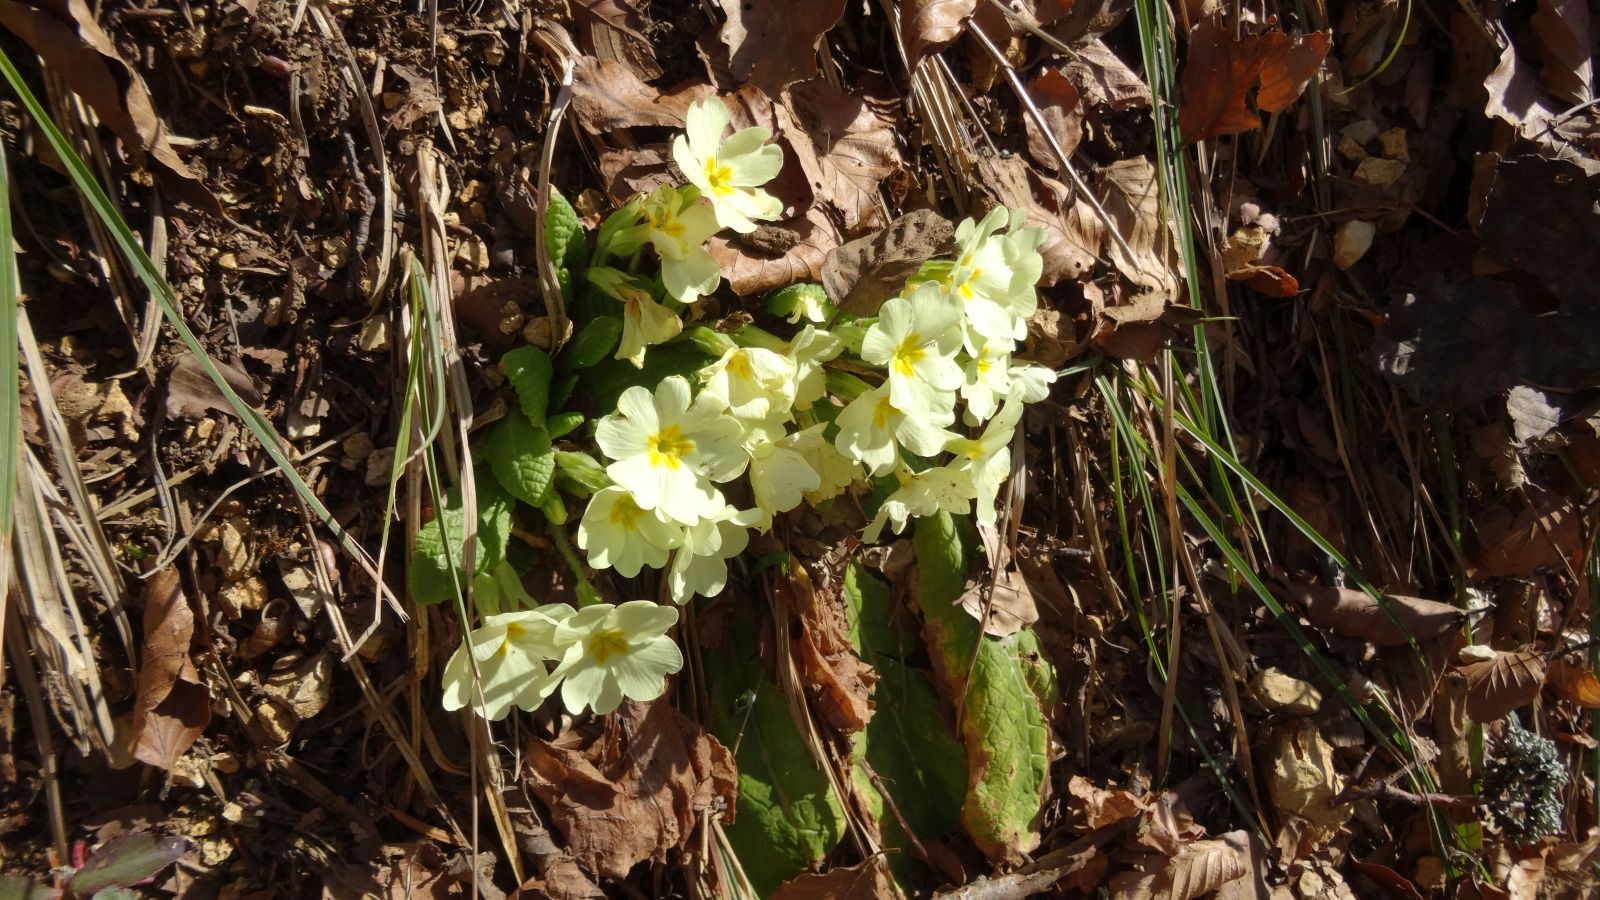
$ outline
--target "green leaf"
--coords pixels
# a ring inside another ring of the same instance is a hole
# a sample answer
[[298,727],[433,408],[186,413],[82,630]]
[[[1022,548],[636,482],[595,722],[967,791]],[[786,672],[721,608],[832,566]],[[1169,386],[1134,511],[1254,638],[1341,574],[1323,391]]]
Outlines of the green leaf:
[[559,268],[570,270],[583,264],[587,255],[587,245],[578,215],[563,195],[551,188],[545,227],[545,237],[551,260]]
[[543,427],[548,407],[552,374],[551,360],[546,352],[534,346],[522,346],[508,352],[502,357],[501,367],[516,392],[523,413],[531,424]]
[[557,414],[548,418],[546,429],[549,434],[549,439],[553,441],[563,437],[584,423],[585,418],[581,412],[572,411]]
[[843,838],[846,825],[843,808],[793,720],[779,688],[767,678],[749,619],[744,617],[718,652],[705,654],[707,682],[712,691],[711,728],[721,742],[735,750],[739,776],[735,821],[725,828],[740,863],[760,896],[770,896],[782,882],[799,874],[819,860]]
[[494,427],[485,445],[485,454],[495,477],[506,491],[529,505],[538,506],[549,491],[557,463],[551,447],[551,439],[545,428],[532,425],[522,413],[513,411]]
[[557,467],[555,479],[557,486],[567,493],[581,498],[587,497],[600,490],[613,484],[612,480],[606,473],[603,466],[586,452],[556,450],[555,452]]
[[650,349],[642,368],[636,368],[629,361],[609,359],[593,367],[591,374],[585,377],[582,387],[592,402],[595,411],[606,412],[615,409],[618,397],[630,387],[640,385],[653,390],[662,380],[673,375],[680,375],[693,380],[694,375],[715,360],[710,356],[692,347],[680,345],[669,345]]
[[[908,664],[917,649],[918,637],[894,625],[890,589],[854,560],[846,569],[844,581],[846,605],[857,650],[879,675],[874,695],[876,711],[858,745],[911,830],[922,840],[933,839],[959,828],[961,810],[967,786],[966,752],[944,718],[930,671]],[[885,845],[905,851],[911,846],[897,817],[888,814],[880,819]],[[908,853],[890,856],[891,866],[902,879],[908,874]]]
[[511,531],[514,500],[488,471],[480,471],[476,479],[478,519],[473,573],[461,573],[465,530],[460,487],[451,488],[447,495],[445,508],[419,530],[412,557],[408,580],[413,601],[423,604],[439,603],[453,598],[464,585],[463,574],[479,574],[489,570],[505,559]]
[[613,354],[619,343],[623,328],[622,318],[611,315],[602,315],[592,320],[581,328],[558,357],[558,364],[563,371],[583,369],[592,366]]
[[31,879],[21,875],[11,874],[0,874],[0,900],[56,900],[59,896],[59,892],[53,889],[39,884]]
[[960,532],[948,512],[919,520],[914,539],[919,574],[914,597],[925,618],[925,634],[942,696],[955,699],[967,687],[959,723],[966,750],[968,782],[961,820],[977,846],[993,859],[1013,858],[1037,847],[1040,837],[1035,829],[1049,785],[1049,737],[1043,714],[1022,661],[1017,634],[1000,639],[982,634],[977,622],[956,603],[964,589],[971,536]]
[[831,311],[832,307],[823,285],[803,282],[788,285],[773,291],[766,297],[766,309],[772,315],[786,317],[792,316],[797,308],[810,303],[820,303],[823,309]]
[[122,835],[109,841],[94,853],[82,867],[68,881],[67,888],[74,894],[91,894],[109,888],[127,887],[154,876],[188,851],[188,842],[181,838],[144,832]]

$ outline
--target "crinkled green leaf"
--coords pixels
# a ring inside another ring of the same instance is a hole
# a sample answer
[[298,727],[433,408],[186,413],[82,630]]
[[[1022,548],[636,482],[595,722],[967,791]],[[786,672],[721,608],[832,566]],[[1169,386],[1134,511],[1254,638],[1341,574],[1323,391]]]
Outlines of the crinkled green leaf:
[[582,413],[573,411],[561,413],[548,417],[546,429],[552,441],[559,439],[583,424],[585,418]]
[[982,634],[977,623],[956,602],[964,590],[971,535],[960,533],[948,512],[918,520],[914,540],[919,574],[914,596],[924,616],[925,634],[942,696],[956,699],[967,686],[959,724],[966,750],[968,780],[961,820],[977,846],[994,860],[1014,860],[1038,846],[1037,822],[1049,787],[1049,733],[1021,657],[1018,635],[998,638]]
[[543,427],[549,406],[552,371],[551,359],[544,350],[531,346],[522,346],[508,352],[502,357],[501,367],[508,380],[514,387],[523,413],[532,425]]
[[[464,517],[460,487],[451,488],[447,494],[445,508],[419,530],[412,556],[408,579],[412,598],[416,603],[427,604],[443,602],[454,597],[464,582],[458,579],[488,571],[505,559],[511,531],[514,500],[499,484],[488,470],[477,472],[476,485],[478,519],[473,572],[461,572],[464,541]],[[452,567],[457,574],[457,579],[451,577]]]
[[721,648],[705,654],[707,684],[712,692],[712,730],[724,744],[735,749],[739,775],[736,817],[725,829],[741,864],[760,896],[768,896],[784,881],[804,871],[834,847],[845,834],[844,809],[795,724],[779,688],[768,679],[747,617]]
[[[966,753],[943,714],[930,672],[907,663],[916,650],[917,637],[894,624],[889,588],[854,560],[846,569],[844,584],[852,635],[862,659],[871,664],[879,676],[874,695],[876,711],[857,745],[906,822],[921,840],[935,838],[961,827],[960,815],[967,785]],[[897,817],[885,814],[879,817],[885,845],[904,851],[889,858],[897,876],[906,877],[909,842]]]
[[669,346],[653,348],[647,353],[643,367],[638,369],[626,360],[608,359],[594,366],[583,380],[582,387],[592,401],[597,413],[613,410],[622,392],[635,385],[644,386],[652,390],[663,380],[673,375],[680,375],[689,378],[715,360],[692,346]]
[[588,248],[578,215],[565,197],[552,188],[545,226],[545,237],[551,260],[561,269],[570,270],[582,265],[586,259]]
[[618,346],[623,328],[622,318],[612,315],[602,315],[585,324],[563,350],[558,359],[559,367],[565,371],[583,369],[594,365],[612,355]]
[[495,425],[485,445],[485,453],[495,477],[506,490],[518,499],[533,506],[540,506],[549,491],[556,467],[550,436],[545,428],[532,425],[522,413],[513,410],[499,423]]
[[549,408],[560,408],[566,406],[579,380],[578,375],[574,373],[556,379],[550,391]]

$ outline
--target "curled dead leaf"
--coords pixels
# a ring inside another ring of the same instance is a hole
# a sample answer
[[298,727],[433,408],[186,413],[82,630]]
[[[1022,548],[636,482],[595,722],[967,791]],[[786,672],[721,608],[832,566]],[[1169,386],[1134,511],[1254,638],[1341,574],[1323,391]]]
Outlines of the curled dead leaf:
[[844,603],[841,578],[833,571],[815,567],[809,569],[790,556],[787,576],[776,579],[775,591],[786,603],[800,625],[791,635],[792,653],[818,714],[841,734],[853,734],[864,729],[874,713],[873,688],[879,678],[872,668],[857,656],[849,635],[849,620]]
[[1367,640],[1381,646],[1405,644],[1408,632],[1419,641],[1428,640],[1459,626],[1465,620],[1465,611],[1450,604],[1402,595],[1384,595],[1394,617],[1390,617],[1373,597],[1359,590],[1293,583],[1287,586],[1288,594],[1303,606],[1307,620],[1315,627],[1326,629],[1342,636]]
[[[1481,574],[1496,577],[1527,577],[1544,568],[1559,569],[1581,547],[1581,532],[1578,518],[1570,501],[1560,495],[1531,492],[1507,496],[1474,517],[1474,561]],[[1531,502],[1522,503],[1521,496],[1528,496]]]
[[873,315],[884,300],[900,292],[908,278],[930,259],[949,253],[953,246],[954,226],[933,210],[916,210],[896,219],[880,232],[842,244],[829,252],[822,270],[822,283],[832,301],[841,311],[855,315]]
[[1102,788],[1080,775],[1074,775],[1069,779],[1068,794],[1075,802],[1070,804],[1083,814],[1083,830],[1095,830],[1137,815],[1147,810],[1148,806],[1145,800],[1122,788]]
[[1234,38],[1234,28],[1220,11],[1199,21],[1189,37],[1188,58],[1180,77],[1181,92],[1180,125],[1185,140],[1190,143],[1220,135],[1239,133],[1261,126],[1258,112],[1249,108],[1247,98],[1253,86],[1260,82],[1255,97],[1257,111],[1281,112],[1299,97],[1331,48],[1331,32],[1314,32],[1292,38],[1276,28],[1257,35],[1246,32],[1238,42]]
[[1537,696],[1544,682],[1545,666],[1541,655],[1534,652],[1497,652],[1493,658],[1461,666],[1459,670],[1467,680],[1466,712],[1473,721],[1484,723],[1498,720],[1512,711],[1529,703]]
[[718,263],[731,288],[739,295],[748,295],[798,282],[818,282],[821,278],[828,253],[839,244],[837,231],[833,223],[820,208],[813,207],[802,217],[786,220],[777,224],[793,233],[795,240],[785,252],[769,255],[732,240],[726,235],[713,236],[707,243],[707,250]]
[[863,862],[848,866],[836,866],[820,874],[806,874],[782,884],[772,895],[771,900],[867,900],[871,898],[892,897],[898,895],[883,856],[876,856]]
[[976,8],[978,0],[906,0],[901,5],[900,28],[908,69],[914,71],[925,56],[943,49],[952,43],[959,37]]
[[137,760],[169,770],[199,737],[210,719],[209,695],[189,654],[195,619],[175,568],[167,567],[149,577],[143,620],[143,660],[138,674],[134,712],[128,738],[129,751]]
[[1546,683],[1557,697],[1584,708],[1600,708],[1600,681],[1590,667],[1580,664],[1570,663],[1558,658],[1550,663],[1546,676]]
[[1196,841],[1185,846],[1170,861],[1157,880],[1159,896],[1175,900],[1189,900],[1219,889],[1227,883],[1243,877],[1249,873],[1249,835],[1243,830],[1226,833],[1217,838]]
[[784,0],[744,0],[723,6],[728,17],[719,34],[729,51],[729,69],[735,77],[755,85],[774,97],[791,83],[817,76],[816,46],[822,35],[838,23],[844,11],[846,0],[816,0],[799,4]]
[[645,704],[627,701],[614,716],[596,718],[547,742],[535,737],[528,742],[527,777],[534,794],[545,804],[571,855],[585,870],[602,879],[623,879],[636,864],[647,859],[664,860],[668,851],[685,845],[705,813],[732,810],[736,792],[736,777],[732,753],[701,727],[663,700]]
[[715,90],[710,84],[690,83],[666,94],[645,83],[633,69],[623,63],[579,55],[574,71],[572,108],[582,128],[594,134],[604,134],[620,128],[643,126],[682,127],[689,104],[715,94]]
[[[1082,93],[1060,69],[1049,68],[1027,85],[1028,94],[1038,108],[1049,134],[1067,158],[1071,158],[1083,136],[1084,122],[1084,107]],[[1036,162],[1052,170],[1058,169],[1060,163],[1045,133],[1030,116],[1023,119],[1027,133],[1029,153]]]

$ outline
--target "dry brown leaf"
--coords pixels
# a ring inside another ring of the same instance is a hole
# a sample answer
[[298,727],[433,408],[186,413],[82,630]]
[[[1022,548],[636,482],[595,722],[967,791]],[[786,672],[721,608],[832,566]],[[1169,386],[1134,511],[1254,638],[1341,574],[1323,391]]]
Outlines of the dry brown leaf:
[[978,0],[904,0],[901,6],[900,19],[901,36],[909,69],[914,71],[925,55],[943,50],[959,37],[976,8]]
[[1577,105],[1588,102],[1594,98],[1594,63],[1591,53],[1591,18],[1588,4],[1581,0],[1540,0],[1530,22],[1544,64],[1540,70],[1540,80],[1550,92],[1570,104]]
[[874,711],[873,689],[878,677],[871,667],[856,656],[849,634],[849,625],[842,592],[842,581],[838,573],[818,567],[808,569],[791,555],[787,575],[776,580],[775,588],[801,627],[796,629],[791,640],[792,652],[817,713],[842,735],[854,734],[865,728]]
[[776,224],[781,228],[793,233],[794,241],[788,249],[778,253],[768,254],[740,243],[726,235],[715,236],[708,241],[707,248],[720,267],[731,288],[739,295],[748,295],[802,281],[816,282],[820,280],[828,253],[839,243],[836,227],[821,209],[813,207],[801,218],[790,219]]
[[1510,495],[1478,514],[1473,520],[1475,554],[1473,559],[1480,574],[1495,577],[1528,577],[1543,568],[1562,570],[1568,557],[1576,553],[1582,544],[1578,518],[1570,501],[1556,494],[1530,493],[1531,503],[1521,503],[1521,494]]
[[1200,840],[1187,845],[1170,861],[1158,880],[1157,887],[1160,896],[1173,900],[1189,900],[1218,889],[1227,883],[1243,877],[1249,873],[1249,837],[1246,831],[1233,831],[1214,839]]
[[1102,190],[1101,202],[1128,248],[1108,234],[1102,245],[1104,253],[1128,280],[1158,294],[1162,303],[1170,303],[1177,295],[1177,281],[1170,268],[1175,257],[1160,208],[1159,185],[1155,168],[1148,158],[1140,156],[1116,162],[1099,171]]
[[1075,280],[1091,272],[1096,261],[1095,250],[1100,244],[1105,231],[1086,202],[1079,199],[1063,210],[1063,204],[1071,192],[1058,182],[1037,175],[1020,157],[978,157],[975,167],[975,180],[996,205],[1026,212],[1027,224],[1040,226],[1045,232],[1045,240],[1039,249],[1044,265],[1039,287],[1048,287],[1064,279]]
[[821,37],[839,21],[844,11],[846,0],[812,0],[797,4],[790,0],[743,0],[723,5],[728,18],[719,35],[729,49],[729,68],[736,79],[753,84],[776,97],[786,86],[818,75],[816,46]]
[[531,879],[520,886],[519,890],[511,895],[514,900],[586,900],[604,900],[608,895],[585,874],[576,862],[570,859],[561,858],[552,863],[539,877]]
[[663,861],[668,851],[685,845],[705,813],[732,809],[736,793],[736,776],[732,754],[698,724],[678,713],[667,700],[644,704],[626,701],[615,715],[594,718],[548,742],[533,737],[528,744],[528,781],[535,795],[546,806],[572,857],[586,870],[601,879],[622,879],[641,860]]
[[879,185],[901,167],[896,130],[898,121],[897,102],[879,98],[890,93],[886,86],[864,78],[866,90],[847,94],[821,77],[792,85],[785,95],[778,120],[780,131],[817,201],[830,205],[838,214],[840,224],[848,236],[880,222]]
[[1086,106],[1092,108],[1104,107],[1114,111],[1138,108],[1148,108],[1151,104],[1151,93],[1143,80],[1099,39],[1095,38],[1077,48],[1075,57],[1064,64],[1062,71],[1079,92]]
[[1080,775],[1073,775],[1068,782],[1068,794],[1078,802],[1069,805],[1080,808],[1084,818],[1083,830],[1094,830],[1140,814],[1149,808],[1147,802],[1126,789],[1118,788],[1102,788]]
[[1591,668],[1585,665],[1569,663],[1559,657],[1550,663],[1546,677],[1546,683],[1557,697],[1584,708],[1600,708],[1600,682]]
[[692,82],[666,94],[647,84],[626,64],[580,55],[575,64],[572,108],[581,127],[592,134],[605,134],[620,128],[643,126],[682,127],[689,104],[716,94],[712,85]]
[[[1038,108],[1045,125],[1066,158],[1071,158],[1083,136],[1084,122],[1083,95],[1061,69],[1049,68],[1027,85],[1028,94]],[[1055,172],[1060,166],[1059,159],[1046,136],[1030,115],[1024,118],[1029,152],[1035,161]]]
[[195,619],[175,568],[169,567],[157,572],[147,580],[148,590],[143,616],[143,659],[137,678],[135,707],[128,737],[129,752],[138,760],[168,769],[195,743],[210,719],[210,697],[189,654]]
[[771,900],[875,900],[886,897],[894,897],[897,893],[883,856],[876,856],[863,862],[848,866],[836,866],[820,874],[806,874],[782,884],[771,896]]
[[1326,629],[1342,636],[1367,640],[1381,646],[1405,644],[1407,631],[1419,641],[1428,640],[1459,626],[1465,619],[1464,611],[1450,604],[1402,595],[1384,595],[1394,615],[1406,627],[1403,631],[1372,597],[1359,590],[1293,583],[1287,586],[1289,595],[1303,605],[1306,618],[1314,627]]
[[1529,703],[1537,696],[1544,682],[1545,668],[1542,656],[1535,652],[1496,652],[1495,657],[1461,666],[1459,670],[1467,680],[1466,712],[1472,720],[1481,723],[1496,721],[1512,711]]
[[950,253],[954,245],[954,229],[950,222],[932,210],[916,210],[896,219],[880,232],[842,244],[829,253],[822,269],[822,283],[834,304],[843,312],[861,316],[874,315],[884,300],[900,292],[908,278],[930,259]]
[[1025,576],[1013,563],[1010,551],[998,529],[991,525],[979,524],[978,531],[986,552],[988,572],[981,571],[967,581],[964,591],[958,601],[964,610],[982,624],[984,632],[995,637],[1009,636],[1038,621],[1039,615],[1032,591]]
[[1332,748],[1311,719],[1297,719],[1274,731],[1269,785],[1274,803],[1279,809],[1303,817],[1315,831],[1317,840],[1327,840],[1353,815],[1349,804],[1333,805],[1332,800],[1343,789],[1343,779],[1336,767]]
[[1513,44],[1508,43],[1501,52],[1497,65],[1485,79],[1487,98],[1485,111],[1488,116],[1501,119],[1514,127],[1520,136],[1554,149],[1565,143],[1565,137],[1552,128],[1552,121],[1562,112],[1542,88],[1531,66],[1522,59]]
[[1331,32],[1316,32],[1292,38],[1276,28],[1261,34],[1245,33],[1241,40],[1234,41],[1234,26],[1219,12],[1202,19],[1190,34],[1188,57],[1180,77],[1182,100],[1180,107],[1180,126],[1187,143],[1254,129],[1262,124],[1259,115],[1247,105],[1247,96],[1259,80],[1255,107],[1264,112],[1282,112],[1300,95],[1331,47]]
[[155,108],[140,73],[124,61],[109,35],[99,26],[84,0],[41,0],[35,3],[0,0],[0,24],[30,45],[49,71],[63,78],[117,136],[136,170],[149,163],[171,195],[218,218],[225,216],[219,202],[178,155],[170,143],[171,128]]
[[651,23],[633,0],[576,0],[570,7],[582,49],[599,60],[617,62],[628,66],[640,78],[647,81],[661,76],[663,71],[655,56],[653,44],[644,33]]

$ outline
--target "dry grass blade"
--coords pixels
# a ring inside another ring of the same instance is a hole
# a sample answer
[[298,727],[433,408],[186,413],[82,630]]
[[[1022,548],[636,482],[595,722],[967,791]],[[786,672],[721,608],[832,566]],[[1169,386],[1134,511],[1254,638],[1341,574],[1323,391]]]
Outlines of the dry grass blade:
[[579,54],[565,31],[551,28],[542,24],[530,36],[549,57],[552,66],[559,71],[560,86],[546,122],[538,175],[534,242],[540,281],[550,319],[552,341],[551,352],[558,351],[566,340],[567,320],[563,296],[545,232],[550,202],[550,177],[555,148],[562,120],[573,96],[574,58]]

